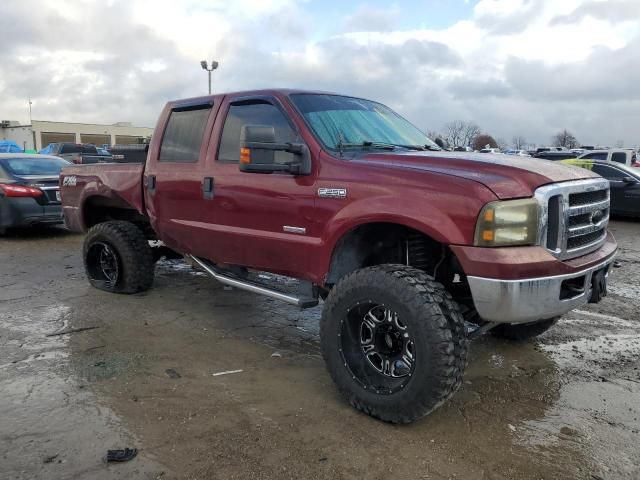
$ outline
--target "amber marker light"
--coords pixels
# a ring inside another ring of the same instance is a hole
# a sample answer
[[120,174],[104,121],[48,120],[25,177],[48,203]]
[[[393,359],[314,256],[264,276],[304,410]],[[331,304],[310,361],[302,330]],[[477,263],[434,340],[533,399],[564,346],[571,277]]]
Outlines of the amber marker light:
[[251,162],[251,150],[248,148],[244,148],[244,147],[240,149],[240,163],[245,164],[250,164]]
[[492,209],[487,209],[485,212],[484,216],[484,220],[487,222],[493,222],[494,220],[494,210]]

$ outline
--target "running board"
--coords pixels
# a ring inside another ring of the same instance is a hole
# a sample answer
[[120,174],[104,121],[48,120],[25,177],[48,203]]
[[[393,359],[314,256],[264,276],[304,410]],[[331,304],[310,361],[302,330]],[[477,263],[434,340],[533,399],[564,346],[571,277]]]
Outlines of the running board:
[[218,269],[211,263],[206,260],[190,255],[185,256],[195,262],[196,264],[221,283],[240,289],[259,294],[283,301],[287,303],[295,305],[301,308],[310,308],[318,305],[318,299],[310,297],[297,297],[271,288],[263,284],[243,279],[235,278],[224,273]]

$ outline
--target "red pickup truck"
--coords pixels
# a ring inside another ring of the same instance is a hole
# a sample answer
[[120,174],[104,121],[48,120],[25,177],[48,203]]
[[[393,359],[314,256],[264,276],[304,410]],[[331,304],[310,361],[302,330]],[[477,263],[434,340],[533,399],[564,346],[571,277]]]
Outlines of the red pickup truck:
[[[160,115],[145,163],[71,166],[61,172],[61,189],[66,226],[75,231],[87,231],[83,252],[87,276],[94,287],[117,293],[134,293],[152,287],[157,242],[185,257],[223,283],[309,308],[324,300],[320,329],[322,351],[330,374],[351,405],[386,422],[410,422],[436,409],[459,388],[466,363],[468,338],[485,331],[516,340],[544,333],[562,314],[605,295],[607,277],[617,246],[607,228],[609,213],[609,182],[586,170],[537,159],[443,151],[414,126],[383,104],[363,99],[319,92],[266,89],[169,102]],[[259,270],[299,279],[300,291],[293,294],[255,280]],[[467,332],[466,321],[481,326],[472,333]]]

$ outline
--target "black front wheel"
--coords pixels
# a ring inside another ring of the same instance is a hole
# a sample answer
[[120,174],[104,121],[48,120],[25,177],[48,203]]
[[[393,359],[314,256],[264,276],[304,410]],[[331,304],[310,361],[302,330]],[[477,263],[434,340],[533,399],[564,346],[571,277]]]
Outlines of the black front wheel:
[[132,223],[123,221],[109,221],[92,227],[85,238],[83,251],[84,257],[85,271],[90,282],[95,288],[116,293],[135,293],[149,289],[153,283],[154,271],[153,256],[147,240],[141,230]]
[[321,347],[328,369],[341,392],[354,407],[376,418],[395,423],[409,423],[431,412],[451,396],[461,384],[463,371],[466,365],[467,345],[463,319],[458,307],[444,287],[422,271],[402,265],[380,265],[359,270],[347,276],[332,289],[325,303],[321,323]]

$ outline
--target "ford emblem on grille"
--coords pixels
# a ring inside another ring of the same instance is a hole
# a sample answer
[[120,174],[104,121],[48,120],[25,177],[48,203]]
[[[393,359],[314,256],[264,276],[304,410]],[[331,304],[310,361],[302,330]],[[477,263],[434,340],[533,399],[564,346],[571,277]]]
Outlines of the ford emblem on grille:
[[597,224],[604,219],[605,215],[605,214],[603,210],[596,210],[598,211],[594,211],[591,215],[591,223],[595,225],[596,224]]

